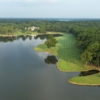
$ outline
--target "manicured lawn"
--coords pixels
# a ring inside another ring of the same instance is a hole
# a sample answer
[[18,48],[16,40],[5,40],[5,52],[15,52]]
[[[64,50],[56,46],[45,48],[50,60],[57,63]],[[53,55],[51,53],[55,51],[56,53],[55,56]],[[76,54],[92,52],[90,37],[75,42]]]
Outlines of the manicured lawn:
[[80,57],[79,52],[76,46],[76,41],[73,35],[69,34],[63,34],[63,36],[57,38],[58,42],[57,46],[58,48],[58,52],[57,50],[58,54],[57,56],[58,56],[62,59],[66,61],[70,61],[68,60],[72,61],[76,59],[77,60],[79,60],[79,55]]
[[81,63],[78,61],[72,61],[74,62],[70,61],[66,61],[62,59],[61,58],[57,64],[57,68],[61,71],[68,72],[76,72],[88,70],[87,68],[85,69],[82,64],[83,63]]
[[68,81],[73,84],[82,85],[87,85],[96,86],[100,85],[100,73],[98,74],[97,74],[86,76],[74,77],[69,79]]

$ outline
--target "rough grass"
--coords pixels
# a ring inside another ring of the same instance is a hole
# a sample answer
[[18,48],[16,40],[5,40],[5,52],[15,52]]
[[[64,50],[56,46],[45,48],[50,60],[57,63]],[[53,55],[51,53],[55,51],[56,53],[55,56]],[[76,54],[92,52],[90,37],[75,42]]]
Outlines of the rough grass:
[[96,86],[100,85],[100,73],[98,74],[97,74],[86,76],[74,77],[68,80],[70,83],[80,85],[87,85]]

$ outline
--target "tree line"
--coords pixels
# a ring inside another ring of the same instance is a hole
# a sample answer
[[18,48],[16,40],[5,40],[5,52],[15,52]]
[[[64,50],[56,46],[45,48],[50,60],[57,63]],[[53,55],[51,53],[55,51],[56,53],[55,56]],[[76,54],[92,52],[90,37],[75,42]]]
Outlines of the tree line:
[[83,62],[87,65],[88,64],[95,65],[99,67],[100,65],[100,22],[98,21],[93,21],[89,22],[80,22],[79,25],[75,26],[71,28],[70,28],[69,32],[75,35],[75,36],[77,40],[77,45],[80,50],[81,55],[80,57]]

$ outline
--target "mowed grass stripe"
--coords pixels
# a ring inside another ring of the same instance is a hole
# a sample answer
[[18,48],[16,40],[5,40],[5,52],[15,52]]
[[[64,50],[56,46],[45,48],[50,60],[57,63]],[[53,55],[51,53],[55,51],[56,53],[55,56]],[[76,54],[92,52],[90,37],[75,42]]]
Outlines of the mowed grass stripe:
[[79,60],[79,52],[76,46],[76,41],[73,35],[71,34],[64,34],[64,35],[61,39],[60,37],[60,41],[58,38],[58,42],[60,46],[57,52],[58,52],[58,55],[57,56],[62,59],[66,61],[72,61],[72,59],[76,59]]

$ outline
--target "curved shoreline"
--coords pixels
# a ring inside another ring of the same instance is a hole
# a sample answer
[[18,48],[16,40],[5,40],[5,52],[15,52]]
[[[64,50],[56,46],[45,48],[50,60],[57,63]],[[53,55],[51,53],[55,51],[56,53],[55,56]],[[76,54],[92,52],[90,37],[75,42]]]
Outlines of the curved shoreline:
[[68,79],[68,82],[74,85],[83,86],[100,86],[100,84],[85,84],[81,83],[79,84],[75,82],[70,82]]

